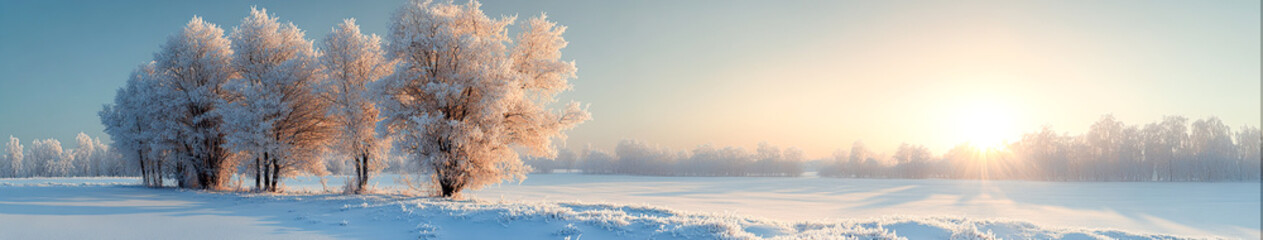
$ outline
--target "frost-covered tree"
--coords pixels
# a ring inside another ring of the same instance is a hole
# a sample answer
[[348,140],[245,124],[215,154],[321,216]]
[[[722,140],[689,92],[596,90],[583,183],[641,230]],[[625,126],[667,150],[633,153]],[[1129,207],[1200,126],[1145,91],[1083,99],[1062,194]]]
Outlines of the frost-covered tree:
[[573,150],[568,148],[559,149],[556,159],[556,163],[558,168],[565,169],[576,169],[580,160],[580,155]]
[[675,175],[675,173],[682,172],[675,169],[675,165],[678,160],[676,156],[670,149],[642,141],[631,139],[626,139],[619,142],[616,146],[614,152],[619,159],[616,166],[619,173],[639,175]]
[[23,172],[24,155],[24,151],[19,139],[11,135],[10,134],[8,143],[5,146],[5,151],[4,155],[7,160],[7,170],[6,175],[12,177],[23,177],[27,176],[24,170]]
[[524,163],[532,168],[532,173],[552,173],[558,170],[564,170],[576,169],[580,166],[578,164],[581,160],[578,154],[574,150],[563,147],[557,148],[557,153],[555,158],[537,157],[528,157],[524,158]]
[[12,164],[7,155],[8,154],[0,154],[0,178],[9,177],[14,177],[12,173],[11,167]]
[[1117,172],[1114,176],[1114,180],[1131,181],[1138,181],[1146,177],[1147,169],[1144,165],[1144,158],[1143,154],[1144,144],[1142,129],[1138,126],[1130,125],[1125,127],[1120,138],[1118,156],[1117,154],[1118,161]]
[[579,168],[586,174],[611,174],[615,173],[615,166],[617,159],[612,154],[602,151],[594,149],[591,149],[580,157],[582,159]]
[[241,77],[233,80],[229,86],[230,96],[221,101],[222,107],[218,113],[224,118],[228,130],[226,146],[249,153],[255,157],[256,187],[269,191],[278,191],[278,183],[282,176],[304,173],[323,174],[326,170],[319,156],[330,137],[330,126],[325,116],[328,104],[316,95],[316,85],[322,78],[318,57],[312,43],[304,38],[304,33],[291,23],[281,24],[276,17],[269,16],[265,9],[251,9],[250,15],[243,19],[241,25],[234,28],[231,36],[233,57],[231,63]]
[[753,164],[755,160],[753,155],[743,148],[731,146],[720,148],[707,144],[693,149],[688,159],[681,162],[686,162],[681,168],[686,169],[684,175],[695,176],[743,176],[748,175],[749,166]]
[[174,167],[176,171],[175,176],[181,187],[191,187],[209,189],[217,189],[230,178],[234,165],[230,158],[232,154],[224,145],[225,141],[222,117],[214,113],[227,94],[223,86],[236,75],[230,63],[233,52],[227,39],[223,37],[223,30],[215,25],[204,21],[199,17],[194,17],[181,32],[169,37],[154,57],[156,77],[159,83],[149,107],[157,109],[162,113],[153,115],[155,151],[168,151],[177,163]]
[[1161,180],[1172,181],[1182,178],[1176,171],[1181,163],[1182,159],[1188,159],[1184,157],[1189,155],[1187,151],[1188,134],[1187,125],[1187,118],[1182,116],[1165,116],[1162,121],[1153,123],[1147,124],[1142,131],[1144,136],[1145,144],[1144,154],[1146,161],[1151,163],[1154,169],[1151,177]]
[[896,162],[897,171],[900,176],[907,178],[924,178],[929,177],[929,164],[932,159],[930,151],[925,146],[919,145],[914,145],[903,143],[897,149],[893,157]]
[[106,133],[110,135],[113,141],[112,147],[115,153],[120,154],[119,158],[135,164],[115,163],[134,167],[136,171],[119,171],[122,172],[139,172],[142,178],[142,183],[147,186],[156,187],[162,185],[162,158],[156,157],[152,150],[156,138],[154,124],[160,109],[152,107],[161,105],[153,101],[158,99],[155,95],[159,83],[155,71],[155,64],[151,62],[140,66],[133,71],[124,87],[117,90],[113,104],[105,105],[99,114]]
[[1116,120],[1112,114],[1105,114],[1098,121],[1091,125],[1089,131],[1083,136],[1090,152],[1084,154],[1091,156],[1090,163],[1082,169],[1087,172],[1084,177],[1093,180],[1107,180],[1113,176],[1107,176],[1118,170],[1116,167],[1118,159],[1119,150],[1119,146],[1122,140],[1123,131],[1125,124]]
[[530,167],[532,173],[552,173],[559,168],[556,160],[548,158],[538,157],[527,157],[523,159],[524,164]]
[[874,170],[871,165],[875,161],[869,161],[873,159],[873,154],[862,141],[857,141],[853,143],[848,156],[845,169],[844,175],[849,175],[855,177],[870,177],[874,175]]
[[367,36],[362,34],[354,19],[347,19],[338,25],[325,37],[320,46],[323,52],[320,58],[325,70],[326,80],[321,86],[322,94],[330,105],[328,116],[335,129],[333,149],[346,159],[350,159],[354,168],[354,179],[348,182],[348,187],[355,193],[363,193],[371,174],[384,169],[381,156],[387,144],[383,139],[378,137],[375,127],[380,120],[378,111],[367,87],[368,84],[390,74],[394,66],[393,62],[387,61],[381,49],[380,38],[375,35]]
[[754,154],[755,162],[753,166],[750,170],[750,174],[758,176],[768,176],[776,174],[777,164],[783,160],[781,149],[778,147],[765,142],[760,142],[756,148]]
[[427,168],[445,198],[468,188],[474,189],[490,184],[512,179],[523,179],[528,168],[523,165],[515,148],[524,149],[526,154],[534,156],[550,156],[554,154],[552,138],[565,138],[563,131],[589,119],[590,115],[575,102],[558,111],[546,107],[557,100],[554,95],[569,88],[568,79],[574,78],[576,69],[573,63],[560,60],[560,50],[568,44],[561,36],[565,29],[541,16],[527,21],[512,47],[507,46],[511,41],[505,28],[514,22],[513,18],[492,19],[485,16],[476,0],[462,6],[446,2],[412,1],[401,7],[393,16],[389,27],[387,57],[400,60],[393,74],[373,85],[381,98],[379,107],[384,117],[381,127],[394,138],[396,145]]
[[1260,179],[1260,161],[1263,161],[1263,156],[1261,153],[1263,146],[1263,133],[1259,128],[1248,126],[1242,126],[1238,131],[1235,137],[1239,160],[1241,161],[1238,168],[1241,172],[1241,179]]
[[783,149],[765,142],[760,142],[757,147],[754,154],[755,161],[752,166],[746,168],[746,175],[761,176],[788,176],[795,177],[801,175],[802,171],[801,162],[804,158],[804,154],[801,149],[792,147]]
[[567,157],[560,153],[555,159],[528,158],[532,167],[540,165],[551,168],[559,167],[564,158],[576,158],[580,169],[587,174],[619,174],[673,176],[785,176],[792,177],[801,176],[803,169],[802,165],[805,157],[801,149],[791,147],[783,149],[762,142],[753,154],[740,147],[716,147],[709,144],[701,145],[689,151],[677,151],[638,140],[627,139],[619,142],[612,155],[593,150],[582,156]]
[[775,175],[790,177],[798,177],[802,175],[803,171],[803,163],[806,159],[806,155],[802,149],[795,147],[789,147],[784,149],[782,159],[775,164]]
[[[113,150],[111,146],[104,143],[98,138],[88,138],[80,144],[85,144],[92,145],[90,154],[86,154],[90,157],[89,163],[92,169],[89,175],[94,176],[120,176],[125,174],[127,168],[122,160],[122,156]],[[83,150],[81,146],[80,149],[76,149],[76,154]]]
[[73,160],[73,155],[67,154],[63,149],[59,140],[51,139],[37,140],[33,141],[30,147],[29,154],[26,160],[31,163],[31,175],[41,177],[57,177],[68,176],[73,170],[73,166],[71,163]]
[[832,154],[830,159],[826,159],[826,162],[819,168],[818,175],[824,177],[849,177],[845,173],[846,162],[849,155],[846,151],[841,149],[836,149]]
[[[1024,134],[1020,141],[1015,142],[1008,147],[1017,153],[1021,158],[1026,159],[1031,166],[1040,170],[1040,174],[1036,174],[1032,177],[1039,177],[1048,180],[1063,180],[1067,179],[1067,150],[1066,143],[1069,138],[1061,135],[1052,130],[1051,126],[1043,126],[1040,131]],[[951,162],[954,165],[962,163]]]
[[75,171],[72,175],[79,176],[97,176],[101,174],[99,172],[102,168],[102,157],[98,152],[98,145],[91,137],[84,133],[81,132],[76,135],[77,148],[72,152],[74,160]]
[[1196,179],[1204,181],[1210,180],[1217,181],[1232,178],[1237,171],[1232,169],[1238,168],[1236,158],[1236,147],[1233,142],[1230,128],[1215,116],[1195,121],[1191,124],[1190,141],[1190,147],[1195,153],[1197,159],[1193,169],[1198,173]]

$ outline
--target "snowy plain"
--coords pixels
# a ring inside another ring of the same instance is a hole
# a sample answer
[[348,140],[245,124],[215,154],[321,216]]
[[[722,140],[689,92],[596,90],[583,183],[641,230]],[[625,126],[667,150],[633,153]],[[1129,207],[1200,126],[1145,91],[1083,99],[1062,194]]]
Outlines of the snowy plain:
[[[521,183],[507,183],[467,193],[464,200],[453,201],[391,194],[356,196],[322,193],[326,188],[314,177],[287,180],[292,194],[213,193],[172,189],[150,189],[136,186],[136,178],[58,178],[0,179],[0,239],[495,239],[511,236],[516,239],[694,239],[732,238],[827,239],[843,238],[874,239],[1170,239],[1174,237],[1259,239],[1259,183],[1069,183],[1008,181],[831,179],[827,178],[758,178],[660,177],[568,174],[534,174]],[[377,178],[377,187],[387,192],[403,188],[389,176]],[[329,191],[341,184],[341,178],[326,178]]]
[[715,178],[623,176],[598,176],[575,174],[534,175],[520,184],[506,184],[474,192],[479,198],[539,201],[575,201],[654,205],[699,212],[725,212],[789,221],[814,221],[832,219],[878,218],[888,216],[932,216],[1019,220],[1049,227],[1108,228],[1193,236],[1219,236],[1248,239],[1260,239],[1260,186],[1259,182],[1181,183],[1134,182],[1071,182],[878,179],[721,177]]

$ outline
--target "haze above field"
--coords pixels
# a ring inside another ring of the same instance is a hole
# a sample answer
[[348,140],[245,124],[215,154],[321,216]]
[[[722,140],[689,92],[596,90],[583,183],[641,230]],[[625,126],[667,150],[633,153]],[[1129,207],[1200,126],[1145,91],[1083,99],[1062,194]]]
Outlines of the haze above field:
[[[937,154],[960,142],[1010,139],[1047,123],[1059,131],[1082,132],[1102,114],[1110,113],[1128,125],[1154,122],[1169,114],[1199,118],[1216,115],[1232,128],[1260,123],[1260,18],[1258,1],[986,2],[920,2],[916,3],[831,1],[793,2],[695,2],[485,1],[483,9],[491,16],[518,14],[522,19],[546,11],[551,19],[569,27],[563,59],[576,60],[580,71],[573,90],[560,98],[590,103],[594,119],[570,132],[569,145],[611,149],[620,139],[634,138],[685,150],[704,143],[751,148],[760,141],[803,148],[809,157],[822,157],[859,139],[879,152],[888,152],[902,142],[927,145]],[[366,33],[383,34],[389,16],[382,9],[394,9],[402,0],[345,2],[218,2],[214,3],[29,1],[0,3],[0,33],[0,49],[0,135],[13,135],[23,139],[56,138],[68,143],[79,130],[104,138],[96,112],[110,100],[135,66],[151,59],[158,46],[195,14],[223,27],[236,26],[254,4],[307,31],[307,39],[319,39],[344,18],[357,18]]]

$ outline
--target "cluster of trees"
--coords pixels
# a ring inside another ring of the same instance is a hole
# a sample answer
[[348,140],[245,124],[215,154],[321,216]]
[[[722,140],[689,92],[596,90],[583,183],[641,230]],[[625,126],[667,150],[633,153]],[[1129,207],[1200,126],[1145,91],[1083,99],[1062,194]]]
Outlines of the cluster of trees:
[[22,145],[18,138],[10,136],[7,142],[1,150],[3,154],[0,158],[0,177],[60,177],[83,176],[121,176],[134,174],[133,168],[123,161],[120,155],[112,151],[108,145],[104,144],[98,139],[94,139],[83,133],[76,135],[77,149],[64,149],[60,141],[55,139],[34,140],[28,145]]
[[936,158],[922,147],[903,144],[890,159],[873,154],[857,142],[848,153],[840,150],[819,172],[821,176],[876,178],[916,178],[1011,179],[1061,181],[1231,181],[1260,179],[1260,152],[1262,135],[1257,127],[1244,126],[1234,132],[1218,118],[1210,117],[1189,122],[1188,118],[1181,116],[1168,116],[1160,121],[1143,125],[1127,125],[1110,115],[1104,115],[1082,135],[1059,134],[1049,127],[1023,135],[1021,139],[998,149],[982,149],[966,144],[959,145]]
[[181,188],[220,189],[236,172],[254,176],[257,190],[276,191],[280,177],[303,173],[321,174],[324,168],[314,155],[325,149],[333,135],[335,125],[329,120],[330,104],[320,98],[322,81],[332,81],[326,67],[319,63],[321,56],[293,24],[281,24],[264,10],[252,9],[250,15],[226,37],[222,29],[195,16],[180,33],[170,36],[150,63],[142,65],[132,74],[125,87],[119,89],[113,104],[105,106],[99,115],[120,153],[136,162],[147,186],[162,186],[164,179],[174,179]]
[[537,158],[526,161],[538,172],[550,173],[555,169],[581,169],[584,173],[595,174],[621,174],[667,176],[772,176],[797,177],[803,173],[802,163],[804,159],[803,151],[793,147],[784,149],[762,142],[753,153],[739,147],[728,147],[718,148],[711,145],[702,145],[690,151],[677,151],[636,140],[624,140],[618,143],[613,154],[595,150],[578,153],[563,149],[556,159]]
[[935,173],[939,172],[945,167],[938,160],[927,148],[921,145],[901,144],[892,157],[888,158],[881,156],[870,150],[860,141],[853,143],[849,151],[839,150],[834,152],[832,161],[818,169],[818,175],[826,177],[886,178],[919,178],[936,177]]
[[1011,167],[1010,173],[1004,172],[1009,178],[1038,179],[1062,181],[1202,181],[1255,180],[1260,178],[1260,142],[1263,136],[1257,127],[1244,126],[1234,132],[1218,118],[1210,117],[1189,122],[1188,118],[1181,116],[1168,116],[1160,121],[1143,125],[1127,125],[1106,114],[1083,135],[1075,136],[1064,134],[1058,135],[1047,127],[1038,132],[1026,134],[1021,140],[1010,145],[1010,155],[1002,156],[1026,164]]
[[475,0],[461,6],[448,2],[412,1],[402,6],[393,16],[385,44],[378,36],[361,34],[353,19],[345,20],[318,44],[306,39],[302,30],[269,14],[263,9],[255,9],[226,35],[222,29],[195,16],[182,31],[170,37],[151,62],[138,67],[110,105],[100,112],[101,120],[123,158],[135,163],[147,186],[163,186],[163,179],[173,179],[183,188],[221,189],[232,177],[252,177],[259,191],[277,191],[282,178],[299,174],[328,174],[322,156],[331,155],[349,162],[354,176],[347,190],[362,193],[371,175],[383,169],[384,152],[392,145],[432,177],[444,196],[508,179],[523,178],[525,170],[515,149],[525,149],[530,156],[551,156],[555,153],[550,140],[566,136],[561,132],[591,118],[576,102],[560,110],[549,109],[557,94],[571,87],[567,81],[575,76],[574,62],[560,61],[560,51],[567,44],[561,36],[565,29],[542,16],[528,20],[516,38],[509,38],[506,28],[516,20],[512,17],[489,19]]

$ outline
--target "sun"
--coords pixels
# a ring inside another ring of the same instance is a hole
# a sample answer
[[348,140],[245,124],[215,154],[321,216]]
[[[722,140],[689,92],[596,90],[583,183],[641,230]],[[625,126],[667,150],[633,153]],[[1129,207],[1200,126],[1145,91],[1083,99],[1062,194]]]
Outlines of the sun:
[[992,102],[976,102],[964,105],[957,113],[956,130],[963,139],[980,150],[1002,150],[1013,130],[1013,118],[1012,114],[999,104]]

